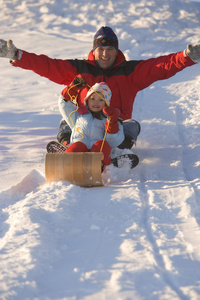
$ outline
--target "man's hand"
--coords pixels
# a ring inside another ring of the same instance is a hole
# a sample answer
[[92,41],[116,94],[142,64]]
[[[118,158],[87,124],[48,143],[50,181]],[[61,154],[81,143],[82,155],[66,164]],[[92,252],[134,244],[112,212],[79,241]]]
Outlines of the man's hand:
[[71,84],[70,82],[70,85],[65,87],[61,93],[61,94],[65,101],[76,101],[76,99],[80,91],[85,87],[87,83],[86,82],[82,77],[78,76],[77,77],[76,76]]
[[18,50],[14,45],[12,41],[13,40],[8,40],[7,42],[5,41],[6,40],[0,39],[0,57],[3,57],[8,58],[12,60],[16,60],[17,56],[17,52]]
[[78,88],[85,86],[87,84],[85,80],[81,77],[77,77],[79,76],[75,77],[72,83],[74,85]]
[[197,44],[193,46],[190,43],[188,46],[187,44],[187,49],[185,51],[188,56],[196,63],[200,62],[200,44]]

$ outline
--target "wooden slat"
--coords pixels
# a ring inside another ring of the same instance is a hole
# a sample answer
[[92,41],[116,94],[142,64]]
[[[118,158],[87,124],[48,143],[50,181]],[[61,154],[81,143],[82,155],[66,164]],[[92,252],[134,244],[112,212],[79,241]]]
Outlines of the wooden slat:
[[101,172],[101,163],[103,155],[102,153],[90,152],[81,152],[79,153],[47,153],[45,157],[45,173],[46,181],[48,182],[64,180],[77,185],[86,187],[101,186],[103,185],[102,181]]

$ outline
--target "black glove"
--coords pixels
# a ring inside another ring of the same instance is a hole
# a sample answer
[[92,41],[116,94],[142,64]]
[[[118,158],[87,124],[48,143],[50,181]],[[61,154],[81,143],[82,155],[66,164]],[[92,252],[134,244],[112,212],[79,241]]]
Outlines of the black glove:
[[81,77],[75,77],[71,84],[70,85],[65,87],[61,93],[61,94],[65,101],[72,101],[76,99],[79,93],[85,86],[87,84],[85,80]]
[[15,47],[12,41],[13,40],[9,40],[6,42],[5,40],[1,39],[0,40],[0,57],[3,57],[8,58],[12,60],[16,60],[17,56],[18,49]]
[[72,83],[73,85],[77,85],[75,86],[79,88],[85,86],[87,84],[85,80],[81,77],[75,77],[75,78]]

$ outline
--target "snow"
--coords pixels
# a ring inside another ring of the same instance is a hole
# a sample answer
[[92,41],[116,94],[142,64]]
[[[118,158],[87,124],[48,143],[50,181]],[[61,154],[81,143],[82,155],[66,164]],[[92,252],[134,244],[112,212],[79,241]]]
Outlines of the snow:
[[[188,68],[168,80],[157,82],[137,95],[132,116],[141,123],[142,130],[134,151],[140,158],[140,164],[133,170],[107,167],[103,175],[105,186],[94,188],[82,188],[66,182],[45,183],[44,168],[45,147],[50,140],[55,139],[60,120],[57,102],[58,97],[63,87],[56,84],[31,72],[10,66],[8,60],[0,58],[1,81],[0,120],[0,225],[0,300],[23,300],[28,299],[53,300],[70,299],[99,300],[200,299],[200,116],[200,76],[198,64]],[[92,46],[93,35],[100,26],[105,25],[113,27],[119,37],[120,47],[128,59],[143,59],[173,52],[184,50],[188,43],[198,43],[200,34],[200,3],[186,0],[116,1],[107,0],[85,1],[51,0],[7,1],[1,0],[0,22],[2,39],[12,39],[15,45],[30,52],[43,53],[56,58],[86,58]]]

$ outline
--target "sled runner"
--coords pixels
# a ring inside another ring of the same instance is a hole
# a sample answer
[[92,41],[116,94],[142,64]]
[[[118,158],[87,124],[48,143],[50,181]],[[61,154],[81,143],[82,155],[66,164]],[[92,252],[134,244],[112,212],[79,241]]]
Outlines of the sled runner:
[[45,173],[46,181],[49,182],[63,180],[65,180],[76,185],[83,187],[94,187],[103,185],[101,174],[102,170],[101,171],[102,153],[100,152],[77,152],[75,153],[46,153],[45,160]]

